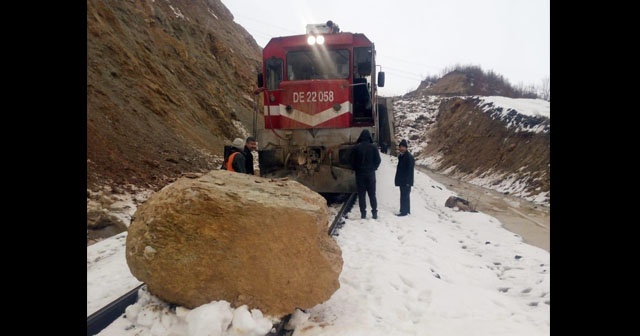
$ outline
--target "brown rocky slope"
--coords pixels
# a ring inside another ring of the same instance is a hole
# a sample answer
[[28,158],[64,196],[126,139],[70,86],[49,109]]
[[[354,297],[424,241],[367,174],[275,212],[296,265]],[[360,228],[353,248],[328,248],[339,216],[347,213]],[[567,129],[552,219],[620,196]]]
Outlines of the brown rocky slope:
[[261,49],[247,31],[233,21],[233,16],[219,0],[125,1],[109,1],[87,0],[87,189],[94,191],[105,185],[119,186],[127,189],[131,186],[157,190],[185,172],[205,172],[217,165],[216,158],[222,154],[224,142],[237,137],[244,137],[253,122],[255,78],[260,62]]
[[[506,126],[504,121],[481,110],[477,98],[464,98],[456,97],[443,101],[433,127],[428,130],[425,136],[431,140],[423,152],[423,156],[437,155],[442,158],[439,163],[439,170],[448,170],[448,175],[455,175],[465,180],[470,180],[477,177],[485,177],[485,174],[500,174],[504,177],[493,180],[493,185],[521,184],[525,195],[536,195],[542,193],[550,193],[550,132],[532,132],[522,131]],[[530,118],[521,123],[542,123],[548,126],[550,122],[545,118]]]

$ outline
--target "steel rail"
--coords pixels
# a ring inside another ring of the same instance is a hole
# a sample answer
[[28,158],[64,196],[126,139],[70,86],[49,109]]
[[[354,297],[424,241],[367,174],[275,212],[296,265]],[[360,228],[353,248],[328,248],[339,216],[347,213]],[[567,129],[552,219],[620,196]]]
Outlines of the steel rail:
[[348,198],[343,205],[334,219],[328,231],[328,236],[335,236],[339,235],[336,230],[340,228],[344,225],[344,219],[353,206],[357,197],[357,193],[351,193]]
[[145,284],[143,283],[107,305],[99,310],[90,315],[87,319],[87,336],[92,336],[97,334],[100,332],[124,313],[126,308],[137,301],[137,296],[138,290]]

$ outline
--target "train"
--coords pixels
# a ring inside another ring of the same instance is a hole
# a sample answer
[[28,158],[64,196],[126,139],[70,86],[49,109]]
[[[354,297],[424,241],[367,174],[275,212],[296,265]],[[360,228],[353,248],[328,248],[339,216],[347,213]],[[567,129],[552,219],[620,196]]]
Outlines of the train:
[[[264,128],[255,130],[258,146],[258,162],[260,175],[264,177],[293,179],[319,193],[352,193],[356,191],[355,176],[349,162],[349,156],[362,130],[368,129],[376,143],[385,142],[389,145],[391,137],[385,123],[385,105],[378,102],[378,87],[385,87],[385,74],[376,63],[376,51],[374,43],[362,33],[341,32],[339,26],[330,20],[325,23],[306,25],[306,34],[273,37],[262,50],[262,66],[257,75],[256,95],[262,95]],[[379,135],[386,129],[384,139]]]

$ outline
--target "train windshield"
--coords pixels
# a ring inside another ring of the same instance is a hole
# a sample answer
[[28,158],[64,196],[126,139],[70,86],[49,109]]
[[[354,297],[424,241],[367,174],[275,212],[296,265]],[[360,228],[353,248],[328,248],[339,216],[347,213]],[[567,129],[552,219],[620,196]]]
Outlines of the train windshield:
[[350,74],[349,57],[349,50],[345,49],[335,50],[325,50],[316,49],[307,51],[295,51],[287,53],[286,59],[287,69],[287,79],[291,81],[296,80],[325,79],[348,79]]

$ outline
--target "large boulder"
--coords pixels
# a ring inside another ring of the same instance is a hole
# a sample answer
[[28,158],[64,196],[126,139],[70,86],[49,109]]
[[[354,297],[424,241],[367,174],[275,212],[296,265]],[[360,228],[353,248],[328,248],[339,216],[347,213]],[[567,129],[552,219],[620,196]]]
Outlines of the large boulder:
[[163,300],[191,309],[211,301],[226,300],[236,307],[246,305],[251,309],[259,309],[267,316],[280,317],[292,312],[296,307],[307,309],[325,301],[339,288],[339,277],[343,263],[339,246],[327,233],[329,212],[326,201],[322,196],[296,181],[274,180],[221,170],[214,170],[198,178],[183,177],[150,196],[146,202],[139,206],[129,227],[126,243],[126,259],[132,274],[147,285],[150,292]]

